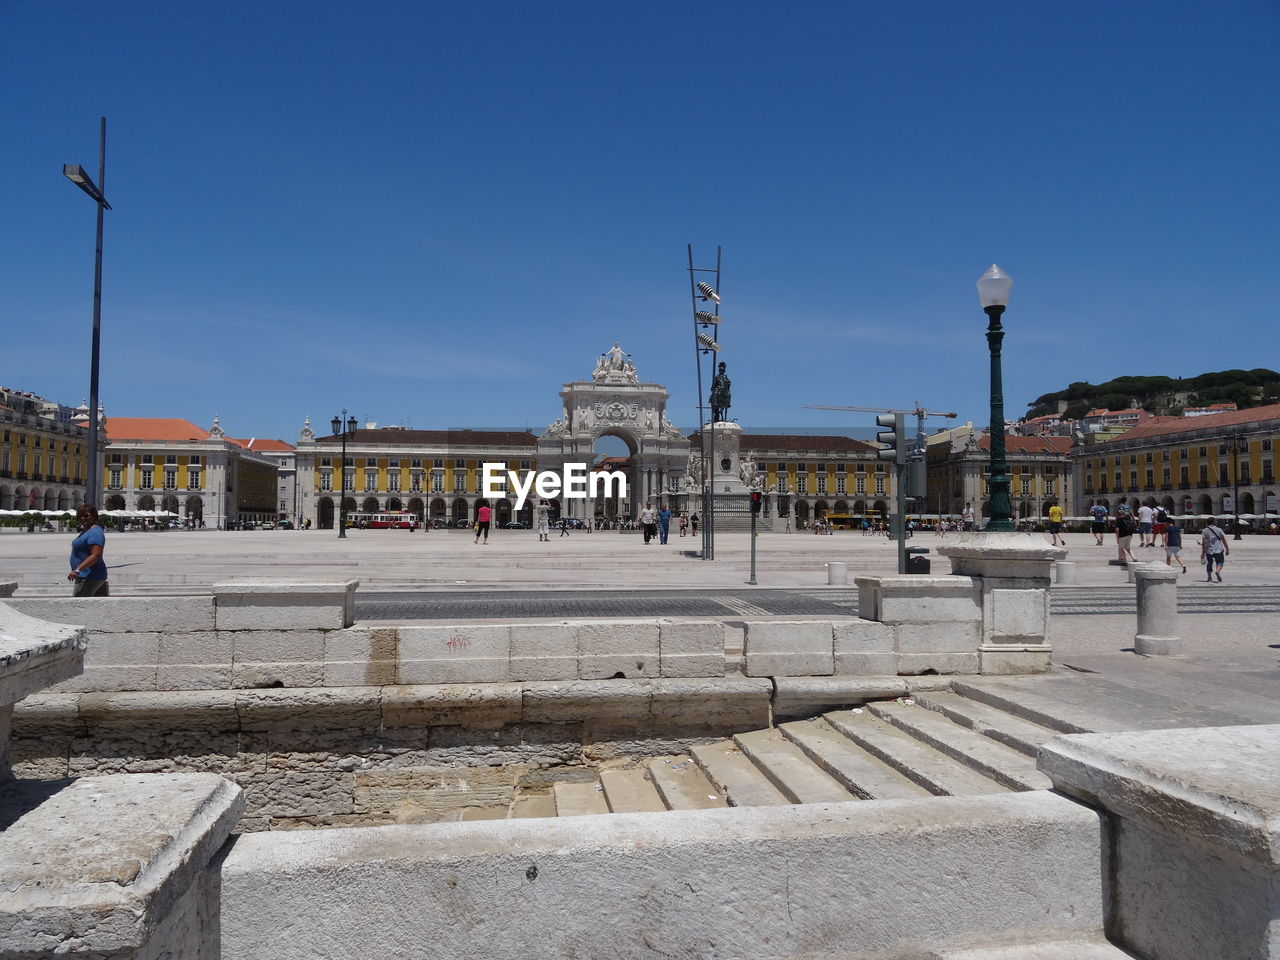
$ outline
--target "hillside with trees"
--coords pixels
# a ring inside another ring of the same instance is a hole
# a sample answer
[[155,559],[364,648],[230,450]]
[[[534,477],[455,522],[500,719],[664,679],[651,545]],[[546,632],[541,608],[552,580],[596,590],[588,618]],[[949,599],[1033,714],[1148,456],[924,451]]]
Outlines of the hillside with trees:
[[1116,410],[1128,408],[1136,401],[1137,405],[1156,415],[1180,415],[1185,407],[1205,406],[1221,402],[1235,402],[1240,409],[1280,402],[1280,373],[1264,368],[1249,370],[1240,369],[1206,373],[1190,378],[1159,376],[1122,376],[1097,385],[1086,382],[1073,382],[1066,389],[1042,395],[1029,404],[1028,418],[1057,412],[1061,403],[1065,401],[1064,418],[1077,419],[1095,407]]

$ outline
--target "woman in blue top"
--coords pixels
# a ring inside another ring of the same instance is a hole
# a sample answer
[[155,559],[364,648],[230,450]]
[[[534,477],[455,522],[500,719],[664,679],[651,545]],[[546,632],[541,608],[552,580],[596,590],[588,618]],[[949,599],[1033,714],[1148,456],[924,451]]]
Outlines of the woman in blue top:
[[85,504],[77,510],[77,523],[82,532],[73,540],[70,560],[71,570],[67,579],[73,582],[73,597],[104,597],[109,595],[107,567],[103,559],[105,536],[96,507]]

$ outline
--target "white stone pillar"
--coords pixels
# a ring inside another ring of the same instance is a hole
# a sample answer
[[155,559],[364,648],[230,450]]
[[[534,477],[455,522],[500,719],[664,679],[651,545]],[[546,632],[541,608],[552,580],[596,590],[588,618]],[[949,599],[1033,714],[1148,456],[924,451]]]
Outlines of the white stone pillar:
[[1178,633],[1177,588],[1179,568],[1168,565],[1149,564],[1141,567],[1131,566],[1135,577],[1137,601],[1137,628],[1135,636],[1135,652],[1142,655],[1169,656],[1180,654],[1183,647]]

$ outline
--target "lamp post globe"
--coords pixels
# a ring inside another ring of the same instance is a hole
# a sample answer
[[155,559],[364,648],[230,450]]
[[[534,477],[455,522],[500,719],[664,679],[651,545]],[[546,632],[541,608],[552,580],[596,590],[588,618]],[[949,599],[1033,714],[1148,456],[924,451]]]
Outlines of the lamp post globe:
[[1010,532],[1014,530],[1010,497],[1010,479],[1008,475],[1005,446],[1005,427],[1001,359],[1002,343],[1004,335],[1001,319],[1008,302],[1013,279],[997,265],[993,264],[977,281],[980,303],[989,320],[986,334],[990,353],[989,502],[989,519],[985,529],[992,532]]

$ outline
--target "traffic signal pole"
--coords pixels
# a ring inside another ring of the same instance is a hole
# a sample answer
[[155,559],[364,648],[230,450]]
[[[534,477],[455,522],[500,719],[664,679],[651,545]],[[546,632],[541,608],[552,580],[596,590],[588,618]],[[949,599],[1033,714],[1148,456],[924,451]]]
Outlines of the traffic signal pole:
[[756,566],[757,517],[762,505],[762,493],[758,491],[753,491],[749,494],[751,498],[750,553],[750,577],[747,585],[757,585]]
[[897,538],[898,574],[905,574],[907,570],[906,535],[906,498],[907,452],[905,448],[905,412],[877,415],[876,422],[878,426],[892,429],[877,431],[876,442],[889,445],[876,453],[879,460],[892,461],[895,465],[894,477],[896,486],[896,516],[892,518],[892,528]]

